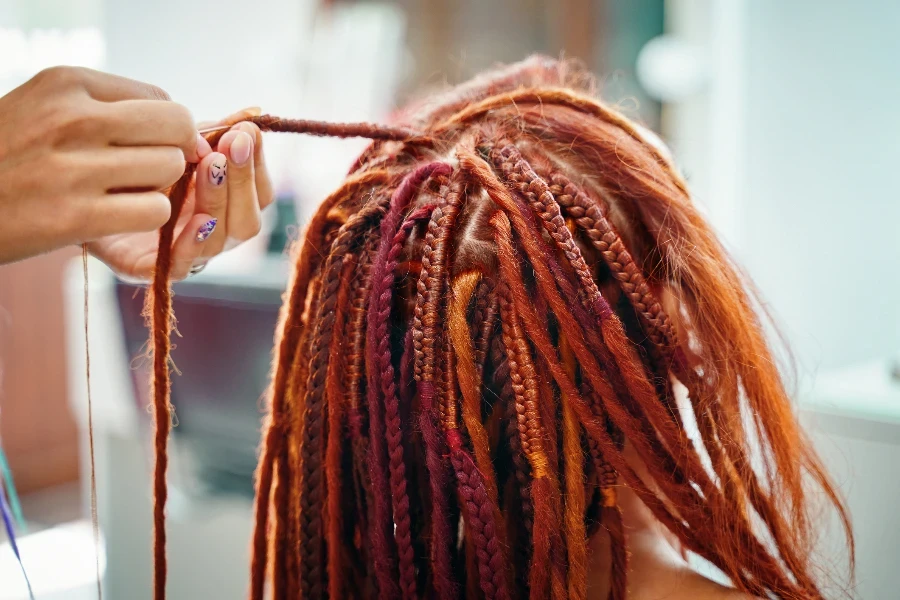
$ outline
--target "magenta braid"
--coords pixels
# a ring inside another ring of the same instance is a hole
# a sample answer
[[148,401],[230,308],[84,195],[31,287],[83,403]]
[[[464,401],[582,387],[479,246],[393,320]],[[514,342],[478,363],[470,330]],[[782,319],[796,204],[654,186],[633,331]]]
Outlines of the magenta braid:
[[456,473],[459,493],[464,503],[466,525],[470,529],[475,548],[481,588],[487,600],[505,600],[509,598],[506,581],[506,565],[497,532],[497,524],[494,517],[495,509],[488,496],[484,478],[470,454],[464,450],[462,437],[458,430],[452,429],[446,432],[451,452],[451,462]]
[[[370,444],[369,453],[375,504],[375,520],[373,547],[381,597],[388,598],[402,595],[405,600],[417,598],[414,555],[411,539],[411,528],[398,399],[390,346],[389,326],[396,266],[405,240],[415,221],[408,221],[408,228],[399,227],[403,213],[421,184],[433,174],[448,175],[451,167],[443,163],[431,163],[419,167],[405,178],[393,195],[388,213],[381,224],[382,239],[373,266],[373,284],[367,322],[366,348],[368,372],[368,399],[370,418]],[[392,553],[388,540],[392,523],[399,561],[399,590],[392,579],[393,567]],[[387,444],[386,453],[389,459],[389,488],[386,483],[384,474],[388,467],[385,463],[385,440]],[[392,517],[385,501],[388,488],[393,506]]]

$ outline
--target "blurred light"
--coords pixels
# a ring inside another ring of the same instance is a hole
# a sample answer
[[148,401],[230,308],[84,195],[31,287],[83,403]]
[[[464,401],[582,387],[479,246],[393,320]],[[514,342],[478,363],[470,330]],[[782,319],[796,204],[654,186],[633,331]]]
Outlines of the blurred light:
[[646,44],[640,52],[637,60],[636,69],[639,81],[646,91],[657,100],[666,103],[678,102],[700,91],[706,82],[708,71],[708,65],[700,48],[670,35],[663,35],[655,38]]
[[105,42],[101,31],[97,28],[80,28],[67,30],[55,29],[40,29],[26,30],[11,28],[0,28],[0,54],[3,58],[0,62],[0,80],[26,78],[31,76],[45,68],[56,65],[82,66],[97,69],[102,68],[105,61]]
[[[96,581],[95,547],[92,527],[89,521],[80,521],[59,526],[22,537],[19,541],[19,548],[23,562],[37,597],[64,592],[68,592],[92,585]],[[4,582],[0,590],[0,600],[20,600],[27,597],[27,589],[19,567],[10,547],[8,543],[0,545],[0,581]],[[105,544],[101,535],[99,547],[101,578],[106,569]]]

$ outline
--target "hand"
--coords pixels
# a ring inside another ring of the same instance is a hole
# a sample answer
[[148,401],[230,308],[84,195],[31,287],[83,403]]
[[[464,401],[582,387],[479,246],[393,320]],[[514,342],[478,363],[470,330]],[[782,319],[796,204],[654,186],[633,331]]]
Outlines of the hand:
[[154,86],[83,68],[55,67],[44,71],[0,99],[0,263],[17,260],[65,246],[115,235],[153,231],[169,220],[170,202],[159,190],[168,187],[183,174],[185,160],[198,162],[201,152],[210,152],[209,145],[201,141],[188,109],[170,101],[167,94]]
[[[185,278],[193,267],[201,265],[217,254],[253,237],[259,232],[261,224],[260,213],[273,199],[272,185],[265,167],[261,132],[257,126],[247,121],[235,125],[221,137],[214,152],[204,155],[199,163],[194,183],[177,222],[173,247],[171,278],[177,280]],[[124,280],[146,281],[151,276],[157,253],[158,235],[155,231],[146,233],[112,235],[88,244],[90,252],[106,263]],[[258,114],[258,110],[248,109],[223,120],[229,123]]]

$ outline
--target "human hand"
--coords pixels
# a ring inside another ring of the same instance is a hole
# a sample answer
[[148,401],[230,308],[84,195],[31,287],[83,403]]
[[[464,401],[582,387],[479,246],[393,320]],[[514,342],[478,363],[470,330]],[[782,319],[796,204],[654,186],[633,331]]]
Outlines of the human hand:
[[166,93],[155,86],[87,69],[56,66],[41,73],[0,99],[0,263],[11,262],[68,245],[122,235],[154,231],[169,219],[170,203],[162,191],[183,174],[185,160],[195,162],[212,150],[200,137],[188,109],[171,101]]
[[[175,228],[172,256],[171,280],[184,279],[194,267],[203,265],[212,257],[255,236],[261,228],[261,211],[273,201],[272,185],[265,166],[261,132],[254,123],[240,121],[220,138],[215,151],[204,155],[199,163],[194,180]],[[157,254],[158,236],[156,232],[107,236],[88,244],[89,251],[111,267],[122,279],[144,282],[151,277]],[[258,109],[248,109],[222,120],[229,123],[260,114]]]

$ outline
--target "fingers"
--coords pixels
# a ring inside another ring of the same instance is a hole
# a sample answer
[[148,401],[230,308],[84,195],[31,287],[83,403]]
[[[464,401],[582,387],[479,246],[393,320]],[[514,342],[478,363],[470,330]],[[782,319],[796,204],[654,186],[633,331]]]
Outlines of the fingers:
[[195,162],[212,152],[207,141],[200,136],[191,114],[184,106],[171,102],[164,102],[145,100],[128,100],[110,104],[105,107],[104,116],[105,131],[111,146],[172,146],[180,148],[189,162]]
[[184,106],[171,102],[163,102],[144,100],[129,100],[105,105],[104,116],[104,125],[109,144],[115,146],[173,146],[181,149],[187,162],[197,162],[211,152],[209,144],[198,132],[190,112]]
[[200,161],[197,171],[194,209],[196,214],[208,215],[210,220],[214,219],[218,226],[206,233],[201,254],[205,257],[210,257],[221,252],[225,245],[226,235],[226,229],[223,225],[226,221],[229,206],[229,182],[235,169],[228,162],[225,155],[220,152],[214,152]]
[[111,235],[152,231],[161,227],[167,222],[171,213],[171,205],[167,197],[161,192],[150,191],[146,192],[106,194],[98,199],[93,199],[86,203],[86,208],[78,212],[83,215],[84,222],[79,224],[77,229],[83,233],[82,241],[96,239]]
[[[256,193],[260,209],[263,209],[273,202],[274,196],[273,187],[265,161],[263,146],[263,136],[258,126],[249,122],[243,122],[235,125],[232,129],[246,132],[250,135],[253,141],[254,153],[254,172],[256,187]],[[227,132],[219,144],[220,152],[224,142],[229,134]]]
[[181,280],[188,276],[192,267],[203,262],[202,255],[206,247],[206,243],[217,227],[217,220],[209,214],[197,213],[188,221],[173,245],[171,278],[175,280]]
[[[209,153],[207,142],[200,140],[190,113],[185,107],[170,101],[168,94],[156,86],[80,67],[54,67],[43,71],[33,78],[32,85],[45,88],[45,95],[70,98],[69,102],[61,101],[49,120],[54,134],[62,144],[83,145],[85,140],[100,141],[116,146],[139,145],[166,145],[181,148],[187,161],[196,162],[204,155],[204,144]],[[76,89],[87,94],[88,99],[78,94],[74,99],[66,94]]]
[[77,72],[85,89],[94,99],[104,102],[114,102],[139,99],[158,101],[171,101],[170,96],[163,90],[157,86],[134,80],[85,68],[71,69]]
[[[181,149],[169,146],[158,147],[132,147],[103,149],[80,157],[93,172],[103,173],[101,192],[111,192],[125,190],[162,190],[174,183],[183,174],[185,166],[184,159]],[[87,185],[95,181],[92,177]]]
[[256,176],[254,154],[254,140],[250,133],[236,126],[234,129],[226,133],[219,142],[218,149],[228,157],[229,165],[228,188],[228,216],[226,234],[229,241],[229,247],[252,237],[258,233],[260,228],[260,208],[256,185]]

